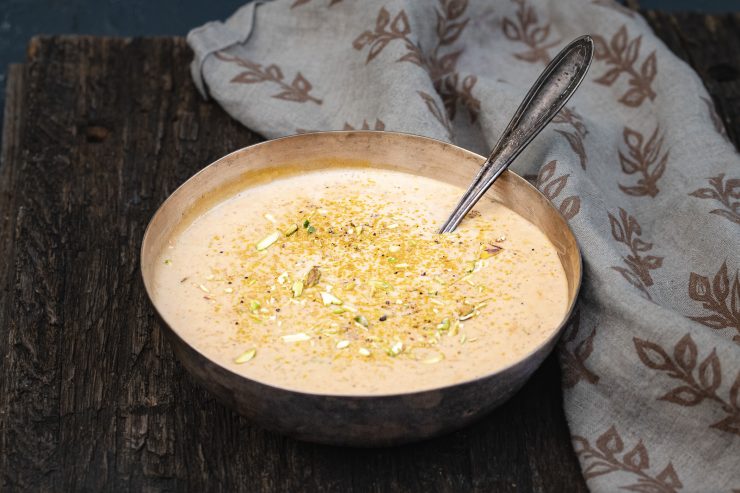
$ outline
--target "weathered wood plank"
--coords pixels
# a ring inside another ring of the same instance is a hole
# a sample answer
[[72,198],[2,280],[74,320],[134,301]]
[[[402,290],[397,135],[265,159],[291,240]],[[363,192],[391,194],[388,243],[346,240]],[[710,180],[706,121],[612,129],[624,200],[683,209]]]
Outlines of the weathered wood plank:
[[[260,139],[233,121],[214,104],[198,98],[187,71],[190,54],[182,39],[118,39],[63,37],[35,39],[30,45],[27,69],[14,68],[9,82],[0,181],[0,253],[7,261],[0,275],[0,489],[96,490],[103,489],[159,490],[300,491],[474,490],[485,491],[586,491],[569,440],[562,410],[557,363],[552,357],[514,399],[472,427],[432,441],[391,449],[369,450],[342,449],[301,443],[256,429],[197,387],[176,363],[153,318],[138,275],[138,250],[143,230],[153,211],[174,188],[205,164],[226,153]],[[714,17],[646,13],[659,37],[698,71],[713,97],[731,138],[738,144],[740,110],[737,54],[740,43],[738,15]]]
[[73,37],[33,40],[24,112],[29,123],[20,140],[26,157],[13,181],[18,210],[26,211],[15,223],[21,234],[15,240],[13,282],[17,285],[6,315],[14,319],[7,335],[7,395],[0,400],[0,409],[6,416],[3,480],[10,489],[207,489],[262,491],[338,490],[345,491],[428,490],[584,490],[562,413],[557,365],[551,358],[522,393],[483,421],[463,431],[426,443],[381,450],[347,450],[301,443],[256,429],[195,386],[174,360],[146,302],[138,274],[138,249],[145,225],[158,205],[174,188],[202,166],[233,149],[258,141],[258,137],[236,124],[214,104],[199,99],[186,72],[190,55],[182,40],[162,39],[115,40]]
[[740,13],[721,15],[704,15],[696,13],[663,13],[654,11],[642,12],[655,32],[668,46],[675,53],[690,65],[700,76],[712,97],[729,139],[740,149],[740,56]]
[[[2,140],[2,147],[0,151],[0,257],[3,261],[4,268],[0,268],[0,373],[3,377],[0,381],[0,471],[6,469],[5,459],[9,448],[5,433],[8,416],[3,396],[7,395],[7,378],[6,363],[9,362],[8,343],[9,307],[12,297],[13,287],[11,283],[13,269],[9,260],[14,257],[15,219],[17,210],[15,204],[16,194],[12,188],[19,166],[19,143],[22,130],[22,110],[25,67],[16,64],[9,67],[6,88],[6,100]],[[4,482],[0,480],[0,490]]]

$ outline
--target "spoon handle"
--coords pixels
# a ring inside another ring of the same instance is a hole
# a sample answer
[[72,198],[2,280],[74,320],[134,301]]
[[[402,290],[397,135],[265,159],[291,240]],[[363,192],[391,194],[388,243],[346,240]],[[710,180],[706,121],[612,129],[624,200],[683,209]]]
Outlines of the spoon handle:
[[573,40],[550,62],[529,91],[469,188],[439,232],[452,232],[482,196],[537,134],[543,129],[565,104],[576,90],[584,78],[590,65],[593,53],[593,42],[590,36],[586,35]]

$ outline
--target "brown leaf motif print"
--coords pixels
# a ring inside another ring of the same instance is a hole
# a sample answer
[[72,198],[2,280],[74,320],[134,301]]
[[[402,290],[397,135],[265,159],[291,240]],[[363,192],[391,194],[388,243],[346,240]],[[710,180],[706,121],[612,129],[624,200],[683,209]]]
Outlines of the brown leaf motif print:
[[[291,9],[310,3],[313,0],[295,0],[293,4],[291,5]],[[328,6],[330,7],[334,6],[334,5],[342,2],[342,0],[329,0]]]
[[[372,130],[380,131],[385,130],[385,124],[381,119],[376,119],[375,123]],[[371,130],[370,126],[367,121],[368,120],[364,120],[360,128],[362,130]],[[356,128],[348,123],[345,123],[343,129],[344,130],[356,130]]]
[[611,426],[608,430],[596,438],[594,445],[590,444],[588,439],[581,436],[573,435],[573,443],[574,449],[581,462],[584,476],[586,480],[609,474],[621,474],[625,479],[625,484],[620,486],[620,490],[648,493],[672,493],[680,490],[683,486],[671,462],[656,473],[651,471],[649,452],[641,439],[630,449],[626,451],[624,441],[615,426]]
[[564,137],[578,157],[582,169],[586,170],[587,161],[587,157],[583,143],[583,139],[588,133],[585,125],[582,120],[581,116],[567,107],[563,107],[555,116],[552,121],[553,123],[560,124],[570,127],[570,130],[555,129],[556,132]]
[[441,100],[443,109],[435,96],[421,90],[416,91],[433,116],[451,133],[450,121],[455,119],[457,107],[461,105],[467,109],[471,122],[476,122],[480,109],[480,102],[472,93],[478,78],[471,74],[463,76],[456,71],[457,61],[464,50],[451,47],[458,40],[468,23],[468,18],[462,19],[468,4],[467,0],[440,0],[435,12],[437,20],[435,33],[437,41],[428,55],[410,38],[411,30],[406,13],[402,9],[394,17],[384,8],[380,9],[374,30],[366,30],[354,40],[353,46],[357,51],[369,47],[366,64],[378,56],[388,44],[395,40],[403,43],[407,52],[395,61],[400,62],[408,62],[423,68],[430,76],[435,90]]
[[690,316],[689,318],[713,329],[734,328],[737,333],[732,339],[740,345],[740,273],[736,268],[733,280],[729,275],[726,260],[711,280],[706,276],[691,272],[688,287],[688,294],[691,299],[702,303],[702,307],[712,313],[696,316]]
[[596,330],[595,326],[584,338],[581,332],[581,318],[580,309],[576,309],[570,319],[565,329],[564,335],[560,345],[559,355],[562,369],[563,388],[567,389],[575,386],[581,381],[594,385],[598,383],[600,377],[586,366],[586,361],[593,352],[594,339],[596,335]]
[[[372,129],[371,129],[367,119],[363,119],[362,124],[359,129],[362,130],[373,130],[380,131],[385,130],[385,124],[381,119],[376,119]],[[299,128],[295,130],[297,134],[310,133],[314,132],[318,132],[321,130],[315,130]],[[348,122],[345,122],[342,129],[346,131],[357,130],[357,128]]]
[[634,185],[619,185],[620,190],[630,196],[644,196],[655,197],[659,191],[657,183],[664,173],[668,161],[669,153],[663,151],[664,135],[659,134],[661,129],[657,126],[649,138],[645,139],[641,133],[628,127],[623,129],[623,138],[626,149],[618,151],[621,168],[624,173],[630,175],[636,174],[640,177]]
[[708,179],[710,187],[704,188],[700,188],[688,194],[696,198],[713,200],[718,202],[724,207],[711,210],[709,214],[714,214],[722,217],[736,224],[740,225],[740,178],[732,178],[725,180],[725,174],[721,173]]
[[272,64],[265,67],[246,58],[230,55],[223,52],[215,52],[216,59],[237,65],[243,70],[231,79],[231,83],[251,84],[268,83],[278,86],[279,92],[270,96],[276,99],[300,103],[311,102],[321,106],[323,101],[311,95],[312,84],[298,71],[291,83],[285,82],[283,73],[279,66]]
[[[564,190],[569,180],[570,174],[561,175],[556,177],[557,165],[557,161],[553,160],[543,166],[540,170],[536,180],[536,187],[554,204],[556,198],[560,196]],[[580,211],[581,200],[577,195],[571,195],[562,199],[558,208],[562,215],[568,220],[576,216]]]
[[651,86],[657,72],[656,52],[652,51],[642,62],[638,70],[636,66],[640,55],[642,36],[629,40],[626,26],[623,25],[608,42],[605,38],[599,35],[593,35],[595,51],[593,56],[597,60],[605,62],[609,69],[594,81],[605,86],[611,86],[624,74],[628,76],[627,81],[629,88],[620,98],[619,102],[630,107],[639,107],[646,98],[652,101],[656,95]]
[[662,267],[663,257],[643,254],[653,249],[653,244],[646,242],[640,238],[642,231],[637,220],[620,207],[618,217],[608,212],[612,236],[618,242],[628,247],[629,254],[621,258],[627,267],[615,266],[611,268],[618,272],[632,285],[641,291],[648,299],[652,299],[647,289],[654,284],[650,271]]
[[734,376],[727,399],[717,394],[723,378],[720,360],[716,352],[716,348],[699,363],[698,358],[698,349],[690,334],[686,334],[674,345],[672,358],[659,344],[634,337],[633,341],[640,361],[648,368],[661,372],[671,379],[678,381],[678,385],[657,399],[686,407],[696,406],[705,401],[711,402],[720,408],[725,415],[721,420],[709,425],[709,427],[740,436],[740,370]]
[[502,29],[504,34],[509,40],[521,43],[527,46],[528,50],[513,54],[517,59],[532,63],[549,63],[550,57],[548,50],[554,47],[559,43],[561,39],[551,39],[551,23],[541,23],[535,10],[524,0],[512,0],[517,4],[517,8],[514,19],[506,17],[502,20]]

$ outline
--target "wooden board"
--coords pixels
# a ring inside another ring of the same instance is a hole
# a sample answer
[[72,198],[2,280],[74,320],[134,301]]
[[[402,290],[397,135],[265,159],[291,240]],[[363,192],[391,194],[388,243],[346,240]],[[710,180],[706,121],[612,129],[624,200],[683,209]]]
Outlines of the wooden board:
[[[569,439],[562,409],[559,368],[552,356],[514,399],[475,425],[440,439],[392,449],[356,450],[301,443],[257,429],[197,387],[174,359],[146,300],[138,270],[138,248],[147,221],[165,197],[194,172],[228,152],[261,139],[230,119],[216,104],[200,100],[190,80],[188,65],[191,55],[182,39],[168,38],[126,40],[83,37],[34,38],[26,65],[13,67],[8,81],[0,185],[0,298],[0,490],[68,490],[383,491],[586,491]],[[709,42],[740,43],[737,17],[671,17],[653,13],[648,18],[663,39],[698,68],[703,78],[732,71],[712,64],[737,64],[737,60],[722,61]],[[705,79],[733,138],[738,138],[738,83]],[[706,29],[707,22],[735,28]]]

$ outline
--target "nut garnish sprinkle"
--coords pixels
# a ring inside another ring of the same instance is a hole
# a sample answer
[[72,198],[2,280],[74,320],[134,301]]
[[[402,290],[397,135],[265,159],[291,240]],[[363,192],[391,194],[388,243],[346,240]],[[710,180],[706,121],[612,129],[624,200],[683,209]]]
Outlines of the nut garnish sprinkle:
[[[480,228],[473,239],[464,239],[457,233],[438,235],[433,232],[433,225],[416,223],[413,211],[381,214],[363,204],[363,196],[360,192],[356,197],[299,204],[294,214],[264,214],[265,220],[256,234],[245,223],[242,236],[220,243],[216,253],[229,255],[229,267],[215,268],[207,278],[202,278],[194,285],[209,295],[215,309],[232,306],[239,340],[257,346],[274,341],[324,351],[335,357],[374,360],[386,358],[401,358],[425,364],[439,363],[471,341],[462,331],[462,323],[487,310],[493,288],[487,274],[492,268],[505,269],[512,242],[505,249],[499,244],[507,238],[490,229]],[[241,364],[255,357],[256,349],[251,349],[233,360]],[[464,256],[449,252],[468,252]]]

